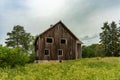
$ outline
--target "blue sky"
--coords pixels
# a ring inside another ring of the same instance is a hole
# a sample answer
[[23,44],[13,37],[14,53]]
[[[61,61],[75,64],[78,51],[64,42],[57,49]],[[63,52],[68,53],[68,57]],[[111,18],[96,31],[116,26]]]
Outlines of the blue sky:
[[0,0],[0,44],[4,44],[6,38],[7,38],[6,34],[12,30],[13,26],[18,25],[24,26],[25,30],[33,35],[39,34],[41,33],[48,28],[52,24],[54,24],[57,23],[60,19],[78,38],[86,44],[98,43],[99,41],[99,34],[101,31],[101,29],[100,29],[103,25],[104,22],[108,21],[109,23],[112,21],[116,21],[116,23],[118,23],[120,19],[120,0]]

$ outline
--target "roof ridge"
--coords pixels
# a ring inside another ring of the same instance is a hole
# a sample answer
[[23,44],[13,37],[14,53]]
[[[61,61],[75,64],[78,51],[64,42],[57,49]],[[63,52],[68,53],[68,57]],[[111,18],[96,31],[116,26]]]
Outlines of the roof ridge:
[[[79,43],[84,43],[80,41],[72,32],[68,27],[67,29],[67,27],[61,20],[59,21],[51,27],[47,29],[43,32],[41,34],[40,33],[38,37],[45,33],[49,30],[56,26],[57,24],[61,23],[64,27],[65,28],[69,31],[69,33],[73,35],[73,37],[74,37],[79,41],[81,42]],[[36,39],[38,39],[37,37]],[[35,39],[35,41],[36,41],[36,40]]]

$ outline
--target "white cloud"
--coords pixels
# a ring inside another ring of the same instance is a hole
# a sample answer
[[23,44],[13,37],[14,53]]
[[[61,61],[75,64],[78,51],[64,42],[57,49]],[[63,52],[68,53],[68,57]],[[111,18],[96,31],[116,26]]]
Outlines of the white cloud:
[[27,0],[26,5],[29,9],[31,14],[37,16],[43,17],[44,15],[45,17],[48,16],[46,17],[53,15],[57,12],[57,13],[61,11],[59,10],[62,9],[64,5],[65,1],[66,0]]

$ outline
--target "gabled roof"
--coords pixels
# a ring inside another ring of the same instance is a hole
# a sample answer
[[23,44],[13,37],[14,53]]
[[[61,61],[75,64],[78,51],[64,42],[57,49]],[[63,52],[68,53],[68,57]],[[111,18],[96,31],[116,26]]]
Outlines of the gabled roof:
[[33,44],[36,44],[36,42],[40,36],[44,34],[48,31],[52,29],[58,24],[62,24],[65,29],[74,37],[77,41],[78,42],[82,44],[82,43],[70,30],[64,25],[62,21],[60,21],[58,22],[54,25],[46,30],[42,33],[35,39],[35,43]]

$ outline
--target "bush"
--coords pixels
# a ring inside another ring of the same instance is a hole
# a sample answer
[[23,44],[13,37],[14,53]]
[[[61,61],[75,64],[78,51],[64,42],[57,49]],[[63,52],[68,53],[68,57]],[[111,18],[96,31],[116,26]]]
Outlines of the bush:
[[93,45],[86,46],[82,46],[82,56],[83,58],[90,57],[96,57],[97,55],[96,47],[100,44],[91,44]]
[[89,47],[84,46],[83,48],[82,46],[82,56],[83,58],[90,57],[95,57],[96,56],[94,51],[95,50]]
[[33,63],[35,59],[35,54],[33,53],[32,52],[29,56],[29,62],[27,63]]
[[29,58],[28,53],[24,51],[20,48],[12,48],[4,47],[0,46],[0,66],[3,67],[8,67],[6,66],[15,67],[17,65],[24,66],[28,61],[29,63]]

